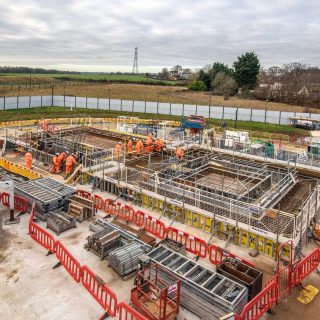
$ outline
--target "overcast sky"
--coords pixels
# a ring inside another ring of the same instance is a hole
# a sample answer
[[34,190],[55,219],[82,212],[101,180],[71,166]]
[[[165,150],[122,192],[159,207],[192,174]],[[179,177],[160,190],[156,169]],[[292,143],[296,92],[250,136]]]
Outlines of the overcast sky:
[[177,64],[194,68],[218,61],[231,65],[238,56],[247,51],[256,51],[263,66],[280,65],[287,62],[298,61],[320,66],[320,0],[189,0],[29,0],[0,0],[0,65],[38,66],[47,68],[51,67],[64,70],[95,71],[132,71],[134,47],[139,47],[139,72],[156,71],[163,67]]

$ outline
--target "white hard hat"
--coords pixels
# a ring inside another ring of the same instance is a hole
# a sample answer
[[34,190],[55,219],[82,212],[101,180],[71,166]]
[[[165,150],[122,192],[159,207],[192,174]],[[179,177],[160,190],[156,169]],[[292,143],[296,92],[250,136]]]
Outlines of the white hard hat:
[[56,155],[58,156],[59,154],[57,151]]

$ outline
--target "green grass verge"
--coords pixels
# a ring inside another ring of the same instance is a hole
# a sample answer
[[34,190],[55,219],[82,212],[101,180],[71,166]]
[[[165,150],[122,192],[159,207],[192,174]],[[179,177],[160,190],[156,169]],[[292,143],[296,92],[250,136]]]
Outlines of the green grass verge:
[[[141,113],[136,113],[120,111],[112,111],[91,109],[79,108],[71,110],[70,108],[58,107],[46,107],[40,108],[28,108],[16,110],[10,110],[0,111],[0,117],[1,121],[29,120],[45,118],[86,117],[90,116],[93,117],[117,117],[121,115],[126,116],[135,116],[140,118],[149,119],[174,120],[181,121],[181,116],[173,116],[157,114]],[[291,136],[301,137],[308,136],[308,131],[291,127],[286,125],[280,125],[256,122],[244,121],[237,121],[237,130],[243,130],[256,131],[273,133],[290,135]],[[207,123],[210,125],[220,125],[221,121],[220,119],[207,119]],[[230,120],[226,120],[228,127],[233,128],[235,127],[235,121]]]
[[135,83],[144,83],[172,85],[176,85],[179,83],[176,81],[158,80],[156,79],[148,78],[142,75],[112,74],[40,74],[6,73],[0,73],[0,77],[18,77],[16,78],[22,77],[29,78],[31,75],[31,78],[49,78],[71,80],[96,81],[107,81]]

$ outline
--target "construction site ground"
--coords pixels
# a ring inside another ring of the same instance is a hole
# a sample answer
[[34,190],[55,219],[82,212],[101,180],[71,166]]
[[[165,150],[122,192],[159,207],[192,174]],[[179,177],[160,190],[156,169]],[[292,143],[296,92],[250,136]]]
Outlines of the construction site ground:
[[[52,270],[58,259],[53,255],[46,256],[46,251],[28,235],[28,224],[29,214],[24,214],[19,224],[7,226],[0,224],[0,306],[1,314],[0,319],[22,319],[27,320],[40,319],[97,319],[102,315],[103,311],[101,307],[84,288],[73,280],[63,267]],[[62,241],[82,265],[87,265],[110,286],[121,300],[129,303],[130,291],[133,286],[133,278],[123,281],[117,273],[107,265],[107,261],[101,261],[99,257],[83,248],[87,236],[92,233],[89,229],[89,221],[77,224],[77,228],[68,230],[56,238]],[[304,305],[296,300],[299,290],[294,287],[293,294],[286,300],[282,301],[276,309],[276,315],[266,314],[263,319],[273,319],[277,320],[284,319],[319,319],[318,305],[320,297],[318,296],[308,305]],[[255,263],[264,273],[264,282],[272,277],[275,264],[274,260],[263,255],[253,258],[249,256],[249,249],[229,244],[227,249],[236,254]],[[173,226],[209,241],[210,235],[192,227],[174,221]],[[304,285],[311,284],[316,287],[320,288],[320,277],[317,273],[313,273],[304,281]],[[195,320],[199,318],[181,307],[178,320]],[[0,206],[0,213],[1,221],[8,213],[8,209]],[[213,243],[224,248],[225,242],[213,237]],[[215,268],[209,261],[201,259],[199,262],[214,270]],[[158,218],[161,214],[135,206],[134,206]],[[313,248],[316,244],[310,243],[305,253]],[[106,193],[96,192],[105,197],[113,197]],[[167,217],[161,219],[167,224],[171,223]],[[98,217],[104,214],[98,212]],[[46,224],[41,222],[42,227]]]

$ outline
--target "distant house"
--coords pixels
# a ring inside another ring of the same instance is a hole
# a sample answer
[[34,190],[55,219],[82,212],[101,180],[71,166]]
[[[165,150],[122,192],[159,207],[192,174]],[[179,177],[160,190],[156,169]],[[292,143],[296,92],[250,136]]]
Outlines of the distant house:
[[192,74],[192,72],[190,68],[187,68],[183,69],[182,66],[179,65],[173,66],[169,72],[169,78],[172,80],[188,80]]

